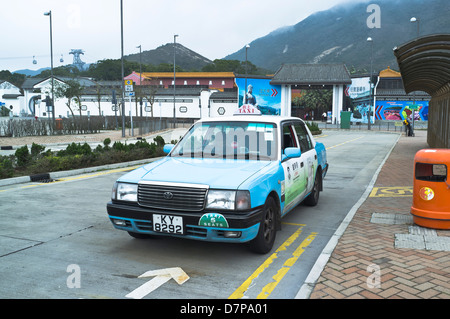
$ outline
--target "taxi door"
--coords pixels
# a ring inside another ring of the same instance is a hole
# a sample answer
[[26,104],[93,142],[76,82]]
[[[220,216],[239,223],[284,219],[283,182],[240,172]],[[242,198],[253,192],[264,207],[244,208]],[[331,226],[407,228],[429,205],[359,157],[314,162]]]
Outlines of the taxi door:
[[[301,157],[295,158],[289,158],[282,161],[282,165],[285,177],[284,184],[284,198],[285,206],[284,204],[283,214],[287,213],[292,208],[296,206],[306,195],[307,177],[306,170],[307,164],[302,153]],[[282,132],[281,143],[282,151],[284,155],[284,149],[288,147],[299,147],[292,122],[282,123],[281,132]]]
[[304,122],[300,121],[295,121],[293,124],[298,139],[298,143],[301,150],[302,158],[305,163],[306,187],[306,195],[310,193],[313,188],[314,184],[316,170],[318,165],[317,162],[317,154],[314,147],[312,140],[307,130]]

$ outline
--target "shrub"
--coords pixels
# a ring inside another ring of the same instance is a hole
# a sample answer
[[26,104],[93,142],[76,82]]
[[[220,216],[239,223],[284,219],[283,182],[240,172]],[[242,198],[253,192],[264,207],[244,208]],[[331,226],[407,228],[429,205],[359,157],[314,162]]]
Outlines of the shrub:
[[111,139],[110,138],[106,138],[103,142],[105,148],[108,148],[111,143]]
[[166,144],[165,143],[164,139],[160,136],[159,135],[154,138],[154,142],[155,142],[157,146],[162,147]]
[[13,162],[9,156],[0,156],[0,178],[9,178],[13,176],[14,174]]
[[313,135],[321,134],[322,131],[320,129],[317,123],[313,122],[306,122],[307,125],[309,129]]
[[78,155],[88,155],[92,153],[92,150],[88,143],[84,143],[83,145],[74,143],[71,144],[66,147],[66,150],[62,150],[58,152],[58,156]]
[[45,150],[45,146],[37,144],[33,142],[31,148],[31,156],[35,158],[36,157],[40,154]]
[[15,153],[16,160],[19,167],[24,167],[28,164],[31,159],[31,158],[27,145],[24,146],[19,148],[18,148]]

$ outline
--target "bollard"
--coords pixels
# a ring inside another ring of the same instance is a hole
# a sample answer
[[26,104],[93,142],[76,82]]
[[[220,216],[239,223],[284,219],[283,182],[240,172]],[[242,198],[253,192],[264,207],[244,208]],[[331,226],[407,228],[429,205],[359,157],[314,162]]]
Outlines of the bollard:
[[448,177],[450,164],[450,149],[423,149],[416,153],[414,161],[414,175],[413,204],[411,208],[411,213],[413,216],[414,223],[420,226],[437,229],[450,229],[450,181]]

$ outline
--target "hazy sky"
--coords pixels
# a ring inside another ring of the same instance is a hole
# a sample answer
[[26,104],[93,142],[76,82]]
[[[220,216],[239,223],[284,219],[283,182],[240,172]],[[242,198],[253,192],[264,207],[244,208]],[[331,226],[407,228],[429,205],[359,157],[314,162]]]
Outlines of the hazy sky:
[[[350,0],[280,0],[276,1],[262,0],[228,0],[224,1],[204,0],[123,0],[124,34],[124,55],[140,52],[137,46],[142,45],[142,51],[154,49],[173,40],[174,34],[178,34],[177,42],[212,60],[222,58],[238,50],[248,43],[271,32],[280,27],[296,24],[314,12],[325,10]],[[49,17],[43,13],[52,10],[54,67],[71,63],[74,55],[69,55],[70,49],[83,49],[86,53],[81,57],[84,62],[91,63],[108,58],[120,58],[121,51],[120,32],[120,0],[0,0],[0,21],[2,26],[0,56],[0,70],[37,69],[50,66]],[[33,55],[38,63],[33,65]],[[59,62],[63,54],[64,64]]]

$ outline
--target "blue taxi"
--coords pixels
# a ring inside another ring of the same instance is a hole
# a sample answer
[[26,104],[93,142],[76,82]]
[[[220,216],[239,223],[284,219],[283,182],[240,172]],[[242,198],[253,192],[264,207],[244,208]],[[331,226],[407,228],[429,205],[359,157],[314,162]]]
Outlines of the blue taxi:
[[260,253],[267,253],[272,249],[277,230],[281,230],[281,219],[301,202],[313,206],[317,205],[323,181],[328,169],[326,151],[323,144],[315,141],[308,128],[302,120],[294,117],[255,115],[239,115],[235,116],[202,119],[195,123],[176,145],[165,144],[166,157],[141,167],[122,176],[114,183],[111,200],[107,205],[107,212],[114,227],[126,231],[135,238],[145,238],[154,235],[166,235],[208,241],[248,243],[253,250]]

